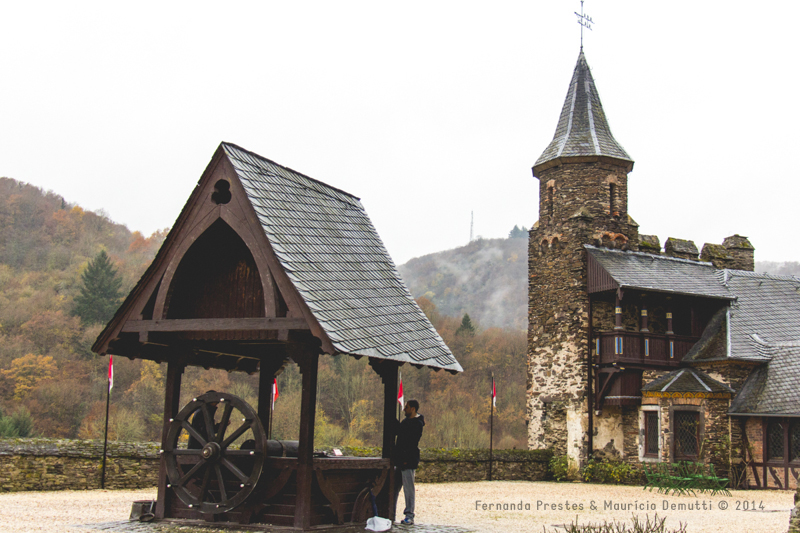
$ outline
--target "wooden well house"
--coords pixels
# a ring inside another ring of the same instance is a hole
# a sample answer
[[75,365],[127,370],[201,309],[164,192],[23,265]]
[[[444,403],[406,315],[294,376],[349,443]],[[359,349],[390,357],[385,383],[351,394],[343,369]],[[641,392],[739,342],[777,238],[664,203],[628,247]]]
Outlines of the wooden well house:
[[[287,526],[299,530],[362,521],[372,514],[369,490],[377,495],[379,515],[394,517],[394,473],[391,465],[398,367],[406,363],[457,373],[462,368],[411,297],[358,198],[231,144],[221,143],[154,260],[95,343],[92,351],[167,363],[163,435],[155,518]],[[317,457],[314,453],[314,427],[319,355],[365,357],[384,383],[383,449],[381,458]],[[273,379],[289,363],[297,364],[302,376],[302,399],[298,441],[293,447],[267,440]],[[259,374],[257,408],[226,392],[189,391],[197,396],[186,406],[179,405],[182,374],[187,365]]]

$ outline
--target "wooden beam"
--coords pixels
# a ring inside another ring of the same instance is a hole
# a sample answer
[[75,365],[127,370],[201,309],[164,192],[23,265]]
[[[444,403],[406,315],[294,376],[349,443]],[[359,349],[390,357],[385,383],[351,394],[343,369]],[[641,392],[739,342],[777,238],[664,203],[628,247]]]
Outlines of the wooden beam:
[[297,487],[296,492],[294,527],[298,529],[307,530],[311,524],[313,462],[316,397],[318,370],[318,352],[309,350],[302,354],[293,355],[293,358],[300,368],[302,376],[301,408],[296,478]]
[[122,332],[202,332],[239,331],[243,330],[252,331],[308,330],[309,326],[304,318],[264,317],[260,318],[219,318],[185,319],[133,320],[129,320],[123,325]]

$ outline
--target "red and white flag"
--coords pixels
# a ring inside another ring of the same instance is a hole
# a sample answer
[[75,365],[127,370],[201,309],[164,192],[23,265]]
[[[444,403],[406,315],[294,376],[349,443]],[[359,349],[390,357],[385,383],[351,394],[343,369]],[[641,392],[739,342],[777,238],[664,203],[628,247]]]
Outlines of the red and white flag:
[[109,359],[108,380],[108,390],[110,394],[110,392],[113,386],[113,356],[109,354]]
[[278,399],[279,395],[277,383],[277,381],[275,377],[273,381],[272,396],[272,403],[271,407],[273,411],[274,409],[275,401]]
[[402,377],[400,373],[398,396],[397,400],[401,407],[405,406],[404,405],[404,393],[403,388]]
[[496,407],[496,388],[494,378],[492,378],[492,403],[493,407]]

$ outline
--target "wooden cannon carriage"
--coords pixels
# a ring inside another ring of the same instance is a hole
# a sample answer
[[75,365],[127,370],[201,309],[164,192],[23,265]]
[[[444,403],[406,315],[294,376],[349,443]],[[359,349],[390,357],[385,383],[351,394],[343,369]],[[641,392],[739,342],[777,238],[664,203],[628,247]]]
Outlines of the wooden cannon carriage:
[[[406,363],[457,372],[462,369],[409,294],[358,199],[229,143],[221,144],[151,265],[92,347],[95,352],[168,363],[156,518],[212,521],[216,523],[280,525],[299,530],[363,521],[372,514],[368,491],[376,492],[380,516],[394,517],[394,472],[391,464],[398,367]],[[381,458],[314,457],[314,427],[319,355],[341,356],[366,357],[384,384],[383,448]],[[280,445],[267,439],[273,379],[289,363],[297,364],[303,378],[299,439],[291,454],[270,452]],[[179,405],[182,372],[188,365],[260,374],[257,409],[225,392],[190,391],[197,396],[185,407]]]

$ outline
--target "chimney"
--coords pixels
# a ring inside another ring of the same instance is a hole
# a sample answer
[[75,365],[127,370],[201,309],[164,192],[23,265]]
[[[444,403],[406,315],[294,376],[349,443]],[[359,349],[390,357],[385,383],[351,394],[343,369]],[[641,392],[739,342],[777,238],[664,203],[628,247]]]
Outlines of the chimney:
[[669,237],[667,240],[664,247],[665,253],[668,256],[696,261],[698,258],[698,251],[696,246],[693,241],[689,240],[677,239]]
[[654,235],[639,235],[639,251],[656,255],[661,255],[661,248],[660,241],[658,237]]
[[732,257],[732,266],[728,268],[750,271],[754,271],[754,248],[747,238],[736,234],[724,239],[723,245]]
[[732,255],[725,246],[718,244],[713,244],[705,243],[702,249],[700,257],[701,261],[710,262],[718,269],[734,269],[734,259]]

